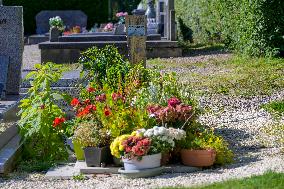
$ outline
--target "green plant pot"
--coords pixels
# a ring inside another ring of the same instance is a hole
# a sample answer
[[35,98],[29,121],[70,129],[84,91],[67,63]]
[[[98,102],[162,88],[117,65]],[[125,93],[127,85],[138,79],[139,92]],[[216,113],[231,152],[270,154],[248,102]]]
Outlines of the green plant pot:
[[84,161],[85,160],[84,153],[82,146],[76,141],[73,140],[74,150],[77,160],[83,160]]

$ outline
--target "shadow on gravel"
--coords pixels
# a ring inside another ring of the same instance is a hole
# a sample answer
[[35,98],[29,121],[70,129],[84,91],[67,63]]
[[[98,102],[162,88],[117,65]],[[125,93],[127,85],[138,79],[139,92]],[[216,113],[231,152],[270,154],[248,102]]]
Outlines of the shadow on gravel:
[[230,54],[230,52],[222,50],[212,50],[214,51],[210,50],[189,50],[191,51],[187,51],[183,53],[183,57],[189,57],[200,56],[209,55],[207,56],[211,55],[215,55]]

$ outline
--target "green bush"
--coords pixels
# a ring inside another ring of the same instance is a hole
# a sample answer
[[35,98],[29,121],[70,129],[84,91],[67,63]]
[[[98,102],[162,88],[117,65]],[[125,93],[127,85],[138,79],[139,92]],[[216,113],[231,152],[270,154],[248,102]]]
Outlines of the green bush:
[[269,55],[276,55],[279,50],[284,50],[284,27],[283,23],[284,17],[283,11],[284,7],[284,1],[280,0],[242,0],[244,1],[230,0],[181,0],[176,2],[177,15],[183,19],[189,27],[193,29],[194,34],[193,36],[195,41],[206,43],[214,41],[223,42],[230,48],[236,50],[237,52],[247,54],[252,56]]

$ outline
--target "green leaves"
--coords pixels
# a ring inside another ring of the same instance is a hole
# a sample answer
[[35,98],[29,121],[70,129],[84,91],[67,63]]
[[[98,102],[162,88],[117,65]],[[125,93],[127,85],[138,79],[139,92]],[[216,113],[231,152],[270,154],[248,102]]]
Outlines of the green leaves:
[[[38,70],[28,73],[27,77],[31,82],[31,87],[28,92],[27,97],[21,101],[19,114],[21,118],[18,123],[22,137],[25,142],[25,145],[28,146],[34,143],[35,137],[41,144],[41,148],[32,148],[27,151],[30,155],[32,154],[38,156],[32,158],[49,160],[56,157],[63,157],[58,153],[65,153],[63,149],[58,149],[63,143],[61,136],[62,134],[57,130],[53,128],[53,120],[57,117],[62,117],[63,113],[61,109],[55,104],[56,101],[64,99],[64,96],[58,93],[54,92],[51,88],[51,84],[58,81],[61,78],[63,70],[61,66],[49,63],[42,65],[37,65],[34,67]],[[56,138],[56,141],[50,142],[51,138]]]

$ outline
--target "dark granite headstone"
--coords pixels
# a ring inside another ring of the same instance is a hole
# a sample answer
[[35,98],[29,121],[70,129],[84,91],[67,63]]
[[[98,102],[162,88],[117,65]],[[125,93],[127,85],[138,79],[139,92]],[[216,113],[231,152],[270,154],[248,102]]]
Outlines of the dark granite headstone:
[[[8,62],[9,62],[7,78],[6,87],[6,94],[10,95],[15,95],[19,94],[19,91],[21,79],[21,73],[23,54],[24,43],[23,26],[23,7],[15,6],[0,6],[0,56],[8,57]],[[3,68],[0,68],[0,73],[1,73]],[[4,66],[7,66],[5,62]]]
[[50,28],[49,23],[49,19],[53,17],[58,16],[63,20],[65,26],[69,28],[71,28],[75,26],[79,26],[82,28],[87,27],[87,15],[83,12],[79,10],[70,10],[66,11],[43,11],[39,12],[36,16],[36,21],[37,29],[36,33],[39,34],[43,34],[48,33]]
[[10,57],[4,56],[0,56],[0,100],[1,98],[1,97],[5,96],[6,85],[8,72],[9,58]]

